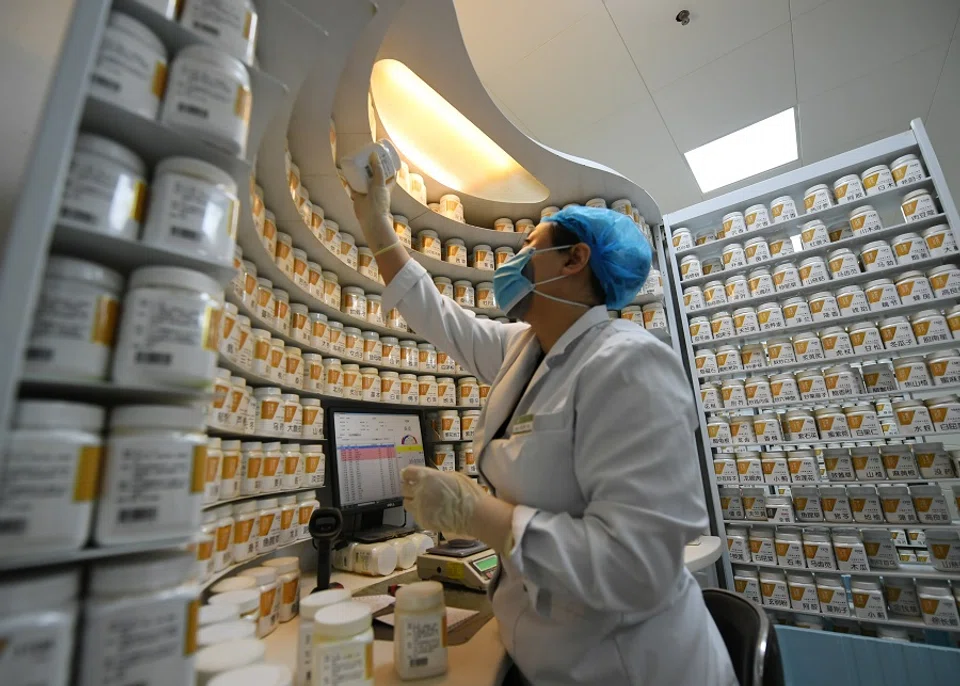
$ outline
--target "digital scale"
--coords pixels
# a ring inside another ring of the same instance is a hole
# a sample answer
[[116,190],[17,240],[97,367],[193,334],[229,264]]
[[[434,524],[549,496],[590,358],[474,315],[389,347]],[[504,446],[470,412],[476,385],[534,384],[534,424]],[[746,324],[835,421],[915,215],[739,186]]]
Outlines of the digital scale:
[[442,545],[431,548],[417,558],[417,565],[419,577],[424,580],[432,580],[459,585],[479,591],[486,591],[498,568],[499,563],[497,554],[484,544],[478,541],[465,539],[454,539]]

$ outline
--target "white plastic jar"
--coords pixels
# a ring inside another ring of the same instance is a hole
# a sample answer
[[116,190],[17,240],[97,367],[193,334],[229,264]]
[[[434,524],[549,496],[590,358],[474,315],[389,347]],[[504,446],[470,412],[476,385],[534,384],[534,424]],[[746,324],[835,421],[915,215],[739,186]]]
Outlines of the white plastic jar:
[[[760,330],[757,312],[751,307],[745,307],[734,310],[733,317],[734,329],[737,335],[747,335],[760,332]],[[663,316],[663,325],[659,328],[666,328],[665,316]],[[657,303],[655,304],[660,305],[662,315],[662,304]]]
[[771,257],[768,243],[763,237],[756,237],[746,241],[744,245],[744,250],[747,264],[753,264],[769,260]]
[[913,154],[907,154],[896,159],[890,166],[892,176],[897,186],[900,187],[916,183],[922,180],[926,177],[926,173],[920,160]]
[[[816,421],[811,411],[803,409],[791,409],[786,414],[787,439],[794,442],[813,441],[819,440]],[[788,463],[791,467],[791,473],[795,476],[801,472],[794,472],[795,463],[789,461],[800,458],[791,453]],[[800,480],[817,480],[814,474],[814,478]]]
[[800,236],[802,245],[804,250],[809,250],[829,244],[830,240],[826,226],[822,220],[813,220],[802,225]]
[[702,289],[698,286],[691,286],[683,289],[683,301],[686,311],[691,312],[701,309],[705,306],[704,295]]
[[940,224],[923,230],[921,234],[926,244],[929,253],[931,257],[941,257],[947,255],[953,254],[957,252],[957,245],[949,225],[945,224]]
[[729,520],[743,520],[744,516],[741,493],[739,487],[731,486],[719,486],[718,490],[723,518]]
[[724,288],[727,297],[727,301],[731,303],[748,299],[750,295],[746,276],[742,274],[736,274],[725,281]]
[[[831,538],[827,530],[816,528],[810,528],[803,531],[804,552],[808,568],[816,570],[833,570],[837,569]],[[801,487],[795,490],[816,490],[811,487]]]
[[237,0],[227,3],[216,2],[216,0],[191,0],[184,9],[180,17],[180,23],[206,38],[211,43],[241,60],[249,66],[254,64],[259,18],[255,7],[251,0]]
[[930,554],[930,564],[937,570],[947,572],[955,572],[960,569],[960,534],[953,528],[927,528],[926,533],[926,544]]
[[[749,532],[749,543],[751,551],[751,561],[757,563],[774,564],[776,559],[774,544],[774,531],[772,527],[752,526]],[[762,493],[765,490],[761,487],[742,490],[746,491],[758,491]]]
[[89,379],[103,379],[106,375],[114,339],[119,309],[119,297],[123,287],[123,278],[116,272],[94,263],[63,256],[52,256],[48,259],[42,289],[35,313],[29,342],[25,357],[25,366],[28,373],[60,378]]
[[936,484],[927,485],[913,485],[909,487],[910,496],[919,522],[926,525],[945,525],[950,523],[951,515],[945,495],[941,486]]
[[344,327],[343,331],[344,349],[344,353],[345,357],[353,360],[360,361],[363,359],[363,342],[362,333],[358,327]]
[[395,611],[394,667],[401,679],[421,679],[442,674],[447,671],[447,655],[446,622],[443,585],[435,581],[423,581],[404,586],[397,592]]
[[787,580],[791,601],[791,606],[793,610],[801,612],[811,612],[815,614],[820,614],[820,607],[815,580],[812,574],[804,572],[792,572],[787,574]]
[[842,248],[829,253],[828,264],[831,276],[834,279],[844,278],[856,275],[860,273],[860,266],[856,255],[849,248]]
[[370,608],[365,604],[353,601],[343,601],[323,608],[316,612],[313,624],[313,659],[312,676],[314,684],[331,685],[348,683],[352,686],[373,686],[373,634]]
[[933,294],[936,298],[945,298],[960,295],[960,270],[954,264],[945,264],[930,270],[928,274]]
[[780,329],[785,327],[783,312],[778,302],[773,301],[759,305],[757,309],[756,314],[759,331],[770,331]]
[[723,236],[727,238],[745,233],[747,231],[745,219],[743,213],[739,212],[731,212],[723,216],[722,221]]
[[728,556],[732,562],[749,562],[748,532],[746,528],[735,526],[727,526],[726,531],[728,551]]
[[77,137],[59,209],[58,224],[133,240],[137,238],[143,216],[146,191],[146,167],[142,159],[129,149],[109,139],[89,133],[80,133]]
[[761,203],[748,207],[744,213],[744,218],[747,232],[753,231],[765,228],[770,225],[770,219],[768,211],[765,205]]
[[926,479],[933,479],[954,478],[955,472],[950,459],[950,455],[945,451],[942,443],[918,443],[913,446],[921,476]]
[[899,433],[906,436],[924,433],[932,433],[935,429],[928,409],[920,400],[904,400],[893,403]]
[[772,259],[778,259],[793,254],[794,250],[790,235],[782,235],[773,236],[768,239],[768,244],[770,253]]
[[901,210],[906,223],[911,223],[923,220],[938,215],[938,210],[936,204],[929,190],[925,189],[918,189],[904,196],[901,203]]
[[721,386],[721,393],[724,409],[742,409],[747,407],[745,388],[743,380],[735,379],[728,379],[723,382]]
[[897,382],[898,388],[902,390],[907,390],[933,387],[933,383],[928,371],[926,363],[924,358],[920,356],[910,356],[912,357],[895,358],[892,363]]
[[927,360],[928,369],[935,386],[948,385],[960,383],[960,353],[955,350],[949,350],[939,353],[935,353],[928,356]]
[[760,267],[749,272],[747,284],[751,297],[759,297],[773,295],[776,291],[773,279],[770,272],[767,268]]
[[830,359],[853,355],[853,350],[851,341],[849,335],[843,327],[835,326],[820,331],[820,338],[825,358]]
[[710,326],[713,340],[718,340],[729,337],[734,336],[735,332],[732,315],[727,311],[720,311],[713,314],[710,319]]
[[865,198],[866,194],[858,174],[850,174],[842,177],[835,181],[833,185],[834,195],[839,205],[844,204]]
[[109,16],[90,79],[90,94],[151,120],[155,119],[165,90],[167,70],[167,51],[162,41],[146,26],[128,15],[118,12],[111,12]]
[[885,241],[879,240],[867,244],[861,249],[860,256],[863,263],[865,271],[869,272],[896,266],[897,261],[891,246]]
[[713,337],[711,331],[710,322],[708,318],[704,316],[702,317],[692,317],[689,321],[689,330],[692,342],[695,344],[707,342],[711,341]]
[[[189,536],[199,528],[207,450],[203,415],[188,407],[148,405],[134,405],[115,408],[111,415],[111,432],[107,444],[108,454],[103,471],[94,536],[99,545],[114,545]],[[164,474],[164,479],[155,479],[154,472]]]
[[701,263],[699,259],[696,255],[690,255],[680,259],[680,268],[681,280],[699,278],[703,276],[701,268]]
[[851,434],[854,439],[871,439],[880,438],[882,434],[879,417],[874,406],[870,403],[859,403],[852,407],[847,406],[843,408]]
[[916,345],[917,341],[909,322],[906,317],[900,316],[894,316],[880,320],[879,330],[886,349],[891,350],[912,347]]
[[743,244],[739,243],[731,243],[723,248],[721,255],[724,270],[729,270],[741,268],[747,266],[747,262]]
[[237,504],[234,508],[234,524],[232,540],[232,554],[235,562],[243,562],[253,557],[256,551],[258,537],[256,527],[258,517],[256,501],[249,500]]
[[0,535],[0,542],[9,554],[77,550],[89,539],[103,453],[101,435],[105,411],[94,405],[64,401],[20,400],[17,404],[13,425],[6,448],[5,496],[0,502],[0,519],[7,523]]
[[[811,483],[819,481],[819,469],[815,454],[811,449],[787,452],[787,464],[792,483]],[[803,420],[802,424],[796,424],[796,429],[788,426],[790,433],[816,431],[812,416],[809,412],[804,410],[801,415],[793,415],[793,419],[799,418]],[[790,417],[786,420],[789,424]]]
[[338,310],[341,310],[341,288],[337,274],[330,271],[322,271],[323,293],[323,303]]
[[767,356],[772,366],[796,363],[797,360],[792,343],[789,338],[772,338],[767,341]]
[[740,352],[741,362],[743,370],[763,369],[766,365],[765,350],[763,344],[746,344],[741,347]]
[[832,292],[827,291],[823,291],[811,295],[808,302],[812,318],[814,322],[822,322],[840,317],[840,310],[836,298]]
[[679,252],[691,249],[694,245],[691,231],[685,227],[680,227],[672,231],[671,241],[676,252]]
[[342,389],[343,397],[352,400],[362,400],[362,376],[360,370],[360,366],[356,364],[344,364],[342,367]]
[[773,225],[794,219],[798,216],[795,203],[790,196],[782,196],[773,200],[770,206],[770,214]]
[[[189,683],[193,682],[195,640],[191,633],[195,630],[199,605],[197,585],[188,582],[193,564],[193,556],[183,551],[124,557],[96,563],[90,577],[88,598],[85,603],[83,629],[78,634],[81,638],[77,683],[82,686],[101,686],[120,679],[127,683],[154,685],[169,683]],[[147,640],[141,650],[131,650],[131,641]]]
[[763,376],[756,376],[747,378],[744,385],[748,406],[766,406],[774,403],[769,380]]
[[846,616],[850,615],[846,588],[840,575],[826,574],[821,574],[816,577],[818,599],[820,600],[820,614],[831,616]]
[[804,207],[807,214],[815,213],[835,205],[833,195],[826,184],[818,184],[804,191]]
[[793,346],[796,356],[798,362],[807,362],[821,360],[825,359],[821,341],[815,331],[811,332],[804,332],[796,335],[793,339]]
[[417,376],[412,374],[402,374],[399,376],[400,384],[400,404],[415,405],[419,404],[419,382]]
[[960,614],[955,596],[946,582],[930,580],[917,580],[917,594],[924,624],[936,629],[955,629],[960,626]]
[[229,174],[215,166],[201,160],[185,157],[171,157],[163,160],[155,167],[150,189],[150,203],[142,238],[142,242],[188,255],[204,257],[214,261],[226,262],[233,253],[239,214],[239,202],[236,183]]
[[846,416],[839,406],[828,406],[828,407],[815,410],[815,417],[821,440],[831,440],[848,439],[852,437],[847,422]]
[[819,490],[824,517],[827,522],[840,523],[851,523],[853,520],[849,497],[844,486],[840,485],[820,485]]
[[849,332],[851,345],[855,354],[867,354],[876,352],[880,352],[884,350],[883,340],[879,329],[873,321],[853,322],[849,327]]
[[722,409],[722,403],[720,390],[717,384],[704,382],[700,386],[700,391],[701,403],[705,411],[713,411]]
[[824,375],[819,369],[808,369],[797,372],[795,376],[801,399],[806,402],[823,401],[827,399],[828,395],[826,383]]
[[826,282],[830,279],[824,259],[820,256],[812,256],[800,261],[799,274],[801,282],[804,286],[808,286]]
[[924,403],[927,407],[930,413],[931,419],[934,425],[935,431],[946,433],[955,433],[960,432],[960,402],[955,394],[933,398],[924,399]]
[[113,380],[119,383],[176,386],[206,387],[213,378],[216,364],[223,292],[216,280],[202,273],[176,267],[142,267],[133,272],[126,297],[113,364]]
[[[752,450],[741,450],[735,455],[736,467],[739,482],[743,484],[763,484],[763,479],[762,466],[760,456],[760,452]],[[752,424],[753,416],[734,418],[734,422],[743,419],[749,420]],[[752,425],[750,429],[750,434],[753,435]]]
[[[763,444],[773,444],[782,442],[783,438],[779,417],[775,412],[770,411],[766,412],[761,412],[754,416],[754,431],[757,438],[757,442]],[[761,467],[766,467],[763,463]]]
[[785,262],[775,266],[772,271],[772,275],[776,291],[780,293],[801,287],[800,273],[796,265],[792,262]]
[[716,453],[713,458],[713,465],[715,481],[719,484],[735,484],[739,482],[737,462],[733,453]]
[[909,264],[913,262],[927,260],[930,256],[925,242],[916,232],[909,232],[899,235],[892,239],[891,246],[896,257],[897,264],[904,265]]
[[[852,513],[855,523],[875,524],[884,522],[882,505],[875,487],[871,486],[849,485],[847,491]],[[883,470],[878,453],[873,455],[859,457],[867,457],[870,462],[874,462],[873,466],[865,465],[857,460],[857,456],[853,457],[858,479],[861,473],[875,474],[880,473],[882,478]],[[873,546],[869,545],[870,540],[864,531],[865,539],[868,543],[867,548],[869,558]],[[884,532],[886,541],[890,540],[889,533]]]
[[735,416],[730,418],[729,425],[730,425],[731,439],[732,444],[736,446],[750,445],[756,443],[756,437],[754,433],[753,420],[753,416]]
[[870,307],[871,311],[876,311],[901,306],[901,301],[897,288],[891,280],[886,278],[882,278],[867,282],[864,290]]
[[776,562],[778,566],[786,568],[805,568],[806,564],[803,552],[802,541],[800,530],[792,527],[778,527],[775,536]]
[[730,446],[732,442],[729,422],[722,415],[709,415],[707,421],[707,429],[708,437],[711,447],[725,447]]
[[350,234],[345,232],[341,232],[341,239],[339,257],[344,264],[351,269],[358,270],[358,262],[359,256],[358,249],[356,245],[356,239]]
[[441,246],[441,242],[436,231],[426,230],[419,231],[416,237],[416,249],[423,254],[431,259],[440,260],[442,255]]
[[383,360],[383,354],[382,356],[383,347],[378,333],[370,331],[363,331],[361,335],[362,345],[362,358],[364,362],[374,364],[381,364]]
[[893,189],[895,185],[890,169],[885,165],[881,164],[872,167],[866,170],[861,174],[861,179],[865,190],[868,197]]
[[703,288],[704,299],[707,306],[713,306],[727,303],[726,292],[723,284],[718,281],[710,281],[705,284]]
[[252,107],[252,93],[249,73],[241,61],[210,46],[195,44],[181,49],[173,60],[166,88],[161,119],[165,124],[181,132],[195,136],[231,154],[241,156],[245,155]]

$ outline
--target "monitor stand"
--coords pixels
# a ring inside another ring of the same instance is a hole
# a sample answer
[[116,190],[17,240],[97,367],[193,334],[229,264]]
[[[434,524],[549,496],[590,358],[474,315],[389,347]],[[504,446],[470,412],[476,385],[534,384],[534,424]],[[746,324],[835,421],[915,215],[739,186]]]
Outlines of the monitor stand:
[[411,533],[416,530],[412,527],[392,526],[383,524],[383,510],[362,513],[359,529],[348,533],[348,538],[363,543],[374,543],[392,539]]

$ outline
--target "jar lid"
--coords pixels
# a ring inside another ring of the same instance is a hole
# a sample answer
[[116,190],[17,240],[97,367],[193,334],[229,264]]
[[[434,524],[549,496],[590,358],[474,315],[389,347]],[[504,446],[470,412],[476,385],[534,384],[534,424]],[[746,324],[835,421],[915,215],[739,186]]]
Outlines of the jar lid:
[[17,402],[13,424],[17,429],[33,428],[38,429],[72,429],[90,431],[99,433],[104,424],[105,414],[104,408],[92,404],[54,400],[21,400]]
[[270,664],[254,664],[220,673],[208,682],[206,686],[291,686],[293,679],[291,670],[284,665]]
[[128,405],[114,408],[111,412],[110,425],[111,429],[121,428],[202,430],[205,426],[205,418],[202,412],[197,412],[194,408],[177,406],[161,405]]
[[238,606],[226,603],[215,605],[205,605],[200,607],[198,615],[199,626],[202,626],[240,619],[240,610]]
[[889,171],[889,168],[885,164],[881,164],[869,168],[861,173],[861,178],[868,176],[876,172],[885,170]]
[[823,257],[816,255],[803,259],[800,263],[801,266],[817,263],[824,263]]
[[897,236],[890,241],[894,244],[906,240],[919,241],[920,237],[917,233],[913,232],[907,232]]
[[[108,138],[89,133],[78,133],[75,145],[75,152],[83,152],[105,157],[120,164],[141,177],[146,174],[146,166],[143,160],[130,149]],[[127,15],[118,15],[125,17]]]
[[[257,664],[264,660],[266,653],[266,643],[255,638],[241,638],[217,643],[204,648],[197,652],[194,659],[195,669],[198,674],[208,678],[236,668]],[[210,609],[216,606],[205,606],[200,610]],[[231,681],[231,686],[239,682]],[[259,685],[271,682],[258,682]]]
[[[729,244],[723,248],[723,253],[731,252],[737,250],[743,250],[743,245],[739,243],[734,242]],[[735,213],[738,214],[740,213]]]
[[930,191],[926,189],[918,189],[907,194],[903,199],[904,203],[912,199],[917,198],[924,195],[930,195]]
[[946,224],[939,224],[922,231],[922,236],[927,237],[943,232],[945,233],[950,231],[950,227]]
[[356,240],[354,236],[350,234],[345,232],[341,232],[341,242],[346,243],[351,245],[355,245]]
[[444,590],[441,583],[434,581],[422,581],[403,586],[396,592],[396,611],[420,611],[444,607]]
[[[931,269],[928,273],[930,276],[958,270],[955,264],[945,264]],[[919,272],[910,272],[919,275]]]
[[212,164],[195,158],[187,157],[168,157],[158,163],[153,174],[154,180],[166,173],[180,174],[199,178],[224,188],[231,194],[237,195],[237,185],[233,178],[227,172]]
[[[223,579],[219,581],[211,587],[212,594],[219,594],[236,591],[252,589],[256,586],[255,580],[246,576],[236,576]],[[256,509],[256,501],[246,501],[240,505],[252,505],[251,511]]]
[[116,294],[123,290],[124,279],[119,273],[95,263],[70,257],[56,255],[48,257],[44,278],[56,278],[91,282]]
[[189,577],[195,558],[190,552],[170,552],[131,556],[99,562],[94,565],[89,583],[91,594],[110,596],[150,591],[175,587]]
[[198,630],[196,635],[197,645],[204,647],[240,639],[255,639],[256,623],[244,620],[235,620],[203,626]]
[[317,611],[314,617],[314,635],[325,638],[348,638],[363,632],[371,627],[371,612],[369,606],[356,601],[347,601],[325,607]]
[[859,181],[859,176],[856,174],[848,174],[837,179],[833,184],[835,188],[851,181]]
[[174,70],[178,61],[189,59],[223,70],[249,88],[250,82],[250,76],[244,64],[238,59],[220,50],[206,44],[193,44],[179,50],[174,59],[173,66]]
[[255,610],[259,607],[260,597],[259,591],[253,589],[256,584],[256,581],[246,576],[252,583],[251,587],[238,590],[233,590],[215,594],[210,597],[208,601],[211,605],[215,605],[224,604],[237,607],[242,614]]
[[891,164],[891,168],[895,168],[899,166],[903,163],[911,161],[919,161],[916,155],[912,153],[908,153],[894,160],[895,161]]
[[129,288],[134,289],[144,287],[170,287],[181,290],[185,289],[210,294],[216,300],[223,300],[223,291],[216,279],[203,273],[188,269],[177,267],[157,267],[152,266],[139,268],[133,271],[129,283]]
[[74,568],[51,572],[33,572],[4,579],[0,587],[0,615],[5,617],[22,613],[29,613],[48,608],[62,609],[62,606],[78,597],[80,588],[80,569]]
[[[276,583],[278,575],[278,570],[274,568],[265,566],[254,567],[241,571],[239,575],[251,578],[260,586]],[[267,505],[261,509],[271,509]],[[273,506],[276,507],[279,503]]]
[[728,219],[733,218],[738,216],[743,217],[743,213],[742,213],[738,211],[728,213],[722,217],[724,222]]
[[338,282],[338,276],[335,272],[327,271],[322,271],[321,274],[322,279],[328,281]]
[[307,618],[308,621],[312,621],[317,611],[328,606],[350,601],[352,597],[351,591],[344,589],[330,589],[313,593],[300,601],[300,612],[302,618]]

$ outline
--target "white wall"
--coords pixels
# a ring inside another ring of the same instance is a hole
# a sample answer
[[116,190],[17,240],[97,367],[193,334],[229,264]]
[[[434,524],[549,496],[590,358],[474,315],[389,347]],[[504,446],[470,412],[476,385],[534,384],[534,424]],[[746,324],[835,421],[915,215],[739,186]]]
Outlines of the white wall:
[[75,0],[0,0],[0,85],[3,95],[0,99],[0,253],[6,245],[5,239],[19,191],[20,181],[26,165],[47,89],[53,73],[62,40]]

